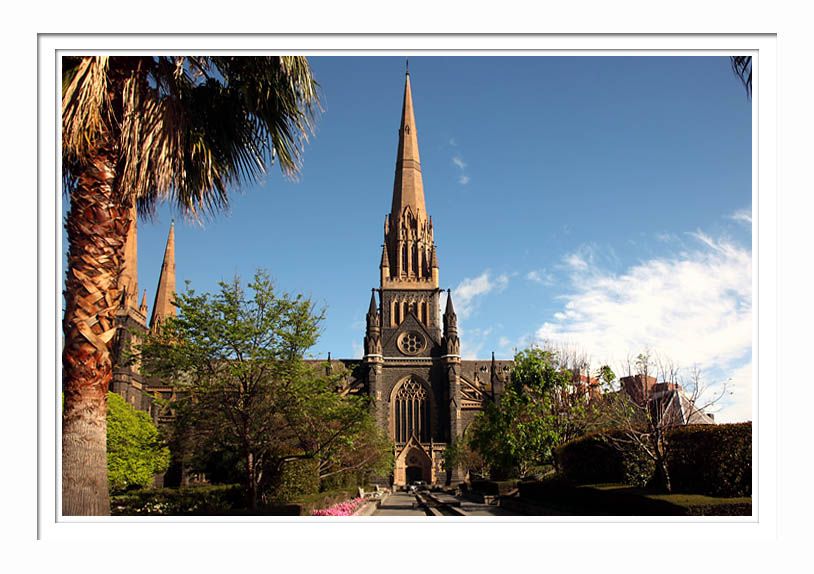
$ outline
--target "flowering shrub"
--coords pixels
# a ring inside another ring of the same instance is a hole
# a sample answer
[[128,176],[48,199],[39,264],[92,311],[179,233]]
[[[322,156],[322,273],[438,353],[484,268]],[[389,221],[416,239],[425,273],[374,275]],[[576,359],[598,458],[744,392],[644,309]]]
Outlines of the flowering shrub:
[[326,509],[314,510],[313,512],[313,516],[350,516],[365,502],[365,498],[356,498],[351,500],[336,504]]

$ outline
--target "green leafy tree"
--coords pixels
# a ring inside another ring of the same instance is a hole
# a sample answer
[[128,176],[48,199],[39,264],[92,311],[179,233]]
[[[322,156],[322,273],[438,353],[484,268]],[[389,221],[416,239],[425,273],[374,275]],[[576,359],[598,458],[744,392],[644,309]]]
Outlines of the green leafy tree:
[[146,487],[151,484],[153,475],[165,472],[170,464],[170,449],[164,445],[158,430],[147,413],[136,410],[117,394],[111,392],[108,397],[107,438],[108,477],[110,490],[114,492],[141,487]]
[[452,472],[456,469],[462,469],[466,473],[470,473],[474,472],[483,475],[485,471],[485,464],[483,459],[477,451],[473,449],[471,442],[472,432],[467,432],[466,434],[453,440],[445,449],[442,456],[442,461],[443,469],[448,472]]
[[118,278],[123,258],[125,240],[136,205],[141,215],[151,215],[158,200],[169,200],[185,214],[212,213],[228,205],[228,189],[257,181],[275,161],[288,176],[299,171],[302,145],[311,131],[314,113],[319,107],[316,85],[305,57],[259,57],[67,56],[62,58],[62,160],[65,188],[71,200],[65,224],[69,245],[64,295],[63,389],[65,397],[62,425],[62,511],[64,515],[109,515],[109,504],[105,439],[108,387],[112,376],[111,345],[116,330],[114,319],[120,296]]
[[[199,295],[187,285],[186,292],[176,295],[177,318],[168,318],[158,333],[151,334],[137,350],[143,372],[173,384],[177,398],[170,404],[175,413],[174,443],[177,449],[188,455],[214,450],[239,452],[248,506],[254,510],[283,474],[285,464],[302,459],[315,459],[323,477],[348,465],[360,469],[378,464],[386,450],[369,435],[372,419],[366,397],[338,392],[342,374],[326,374],[325,369],[312,367],[303,361],[303,354],[315,344],[324,314],[306,297],[277,292],[267,273],[261,269],[248,284],[248,294],[237,277],[232,283],[221,282],[219,293]],[[362,452],[369,452],[362,460],[353,459]]]
[[575,397],[572,392],[572,373],[561,366],[554,352],[534,347],[516,353],[510,383],[501,396],[498,404],[489,404],[482,415],[474,420],[470,431],[472,448],[483,458],[485,464],[493,474],[514,473],[523,479],[532,468],[551,463],[553,450],[556,446],[584,432],[585,424],[584,419],[586,398],[580,393]]

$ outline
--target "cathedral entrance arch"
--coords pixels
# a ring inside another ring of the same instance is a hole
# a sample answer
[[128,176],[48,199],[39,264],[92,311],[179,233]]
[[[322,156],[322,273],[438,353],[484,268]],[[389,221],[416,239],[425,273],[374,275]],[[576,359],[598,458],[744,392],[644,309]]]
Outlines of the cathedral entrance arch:
[[409,485],[410,484],[420,480],[424,480],[423,473],[423,468],[419,466],[407,466],[405,470],[406,483]]
[[417,443],[413,436],[396,459],[396,463],[394,471],[394,484],[398,486],[405,486],[417,480],[422,480],[429,484],[433,482],[432,469],[432,461],[430,457],[421,445]]

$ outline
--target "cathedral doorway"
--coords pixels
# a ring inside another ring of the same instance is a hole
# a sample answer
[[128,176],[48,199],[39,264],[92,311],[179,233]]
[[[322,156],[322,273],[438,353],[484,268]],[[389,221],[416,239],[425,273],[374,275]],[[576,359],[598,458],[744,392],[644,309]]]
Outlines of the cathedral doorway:
[[423,480],[423,468],[420,466],[408,466],[405,472],[406,478],[406,482],[408,485],[420,480]]
[[415,481],[421,480],[431,485],[434,479],[432,471],[432,460],[420,445],[412,439],[405,449],[397,456],[394,472],[394,484],[397,486],[406,486]]

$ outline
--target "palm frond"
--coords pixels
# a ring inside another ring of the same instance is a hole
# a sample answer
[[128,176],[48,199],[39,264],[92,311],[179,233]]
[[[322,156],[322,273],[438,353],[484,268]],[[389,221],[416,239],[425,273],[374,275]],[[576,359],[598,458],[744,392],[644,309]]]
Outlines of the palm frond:
[[752,91],[752,56],[734,56],[730,58],[731,67],[733,71],[743,84],[747,92],[747,96],[751,99]]
[[103,56],[81,58],[79,61],[74,60],[63,73],[62,116],[62,134],[63,154],[68,161],[76,161],[89,155],[95,147],[100,134],[108,132],[112,117],[108,80],[108,58]]

